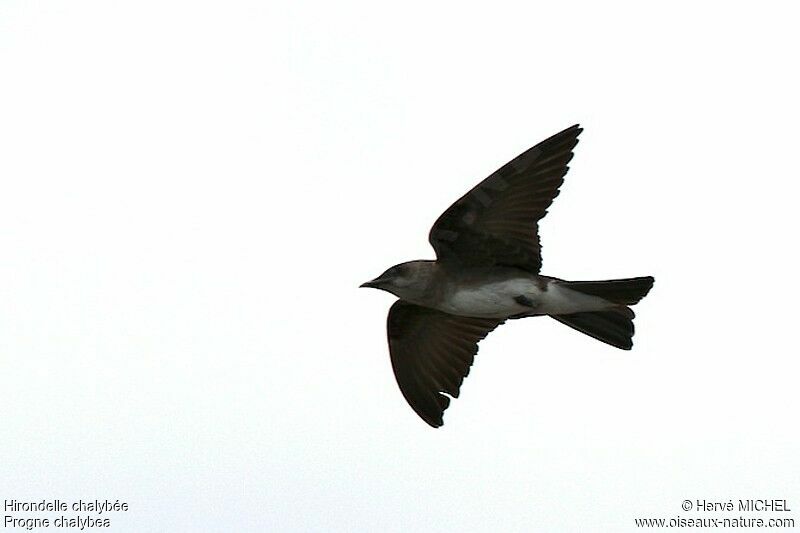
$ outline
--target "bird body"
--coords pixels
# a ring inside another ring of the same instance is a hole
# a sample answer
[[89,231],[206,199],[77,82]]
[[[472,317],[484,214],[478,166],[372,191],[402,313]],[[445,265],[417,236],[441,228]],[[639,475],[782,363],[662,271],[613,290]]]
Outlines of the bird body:
[[446,210],[433,225],[429,237],[438,259],[410,261],[393,266],[378,277],[361,285],[387,291],[400,298],[390,309],[387,325],[391,362],[401,392],[417,414],[433,427],[441,426],[451,397],[457,397],[477,351],[479,341],[507,319],[546,315],[589,336],[620,349],[631,349],[634,330],[631,306],[639,302],[652,287],[654,279],[650,276],[600,281],[568,281],[539,274],[542,262],[537,225],[558,193],[582,128],[575,125],[534,146],[485,179]]
[[520,273],[512,273],[507,277],[499,277],[493,280],[479,283],[467,284],[452,283],[448,296],[435,308],[448,313],[461,316],[472,316],[484,318],[498,318],[503,319],[531,314],[543,314],[539,310],[545,307],[551,307],[553,302],[547,287],[532,276]]
[[394,293],[409,302],[459,316],[502,319],[542,315],[567,314],[581,312],[599,311],[613,308],[618,306],[600,297],[573,290],[560,279],[537,275],[516,268],[499,266],[491,267],[469,267],[449,268],[434,261],[423,261],[407,262],[399,265],[405,274],[395,278]]

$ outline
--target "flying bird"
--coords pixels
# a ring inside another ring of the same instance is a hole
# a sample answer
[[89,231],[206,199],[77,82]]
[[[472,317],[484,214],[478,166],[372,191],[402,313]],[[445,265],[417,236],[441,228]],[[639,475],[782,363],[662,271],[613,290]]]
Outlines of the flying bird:
[[652,287],[655,278],[649,276],[601,281],[568,281],[540,274],[541,258],[538,224],[558,193],[582,129],[574,125],[527,150],[485,179],[453,204],[434,223],[428,238],[438,259],[410,261],[393,266],[376,278],[361,285],[386,291],[399,297],[389,311],[387,325],[390,356],[396,380],[404,397],[417,414],[432,427],[443,426],[443,413],[450,403],[450,397],[456,398],[478,350],[478,342],[506,320],[545,315],[609,345],[626,350],[632,349],[634,311],[629,307],[640,301]]

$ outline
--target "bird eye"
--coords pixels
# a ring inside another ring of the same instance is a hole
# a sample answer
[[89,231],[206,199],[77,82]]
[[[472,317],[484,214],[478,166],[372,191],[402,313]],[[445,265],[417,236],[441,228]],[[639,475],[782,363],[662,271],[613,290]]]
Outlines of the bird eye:
[[397,266],[392,268],[388,271],[389,277],[394,278],[403,277],[405,273],[403,268]]

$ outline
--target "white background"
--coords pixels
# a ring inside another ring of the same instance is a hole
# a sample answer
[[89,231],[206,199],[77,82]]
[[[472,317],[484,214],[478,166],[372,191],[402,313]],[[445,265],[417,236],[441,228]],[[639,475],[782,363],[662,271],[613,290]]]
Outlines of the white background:
[[[682,499],[785,498],[800,525],[798,290],[798,19],[791,3],[673,3],[657,8],[634,2],[544,2],[478,8],[461,3],[384,4],[335,2],[47,1],[4,0],[0,10],[0,499],[127,500],[130,512],[112,517],[112,531],[629,531],[637,517],[738,517],[681,510]],[[392,296],[356,287],[398,261],[432,257],[426,234],[439,213],[474,184],[526,148],[578,121],[585,129],[562,191],[541,227],[545,273],[573,280],[655,275],[656,287],[638,307],[634,351],[621,352],[545,318],[505,324],[486,339],[443,428],[432,430],[409,409],[394,382],[385,341],[385,318]]]

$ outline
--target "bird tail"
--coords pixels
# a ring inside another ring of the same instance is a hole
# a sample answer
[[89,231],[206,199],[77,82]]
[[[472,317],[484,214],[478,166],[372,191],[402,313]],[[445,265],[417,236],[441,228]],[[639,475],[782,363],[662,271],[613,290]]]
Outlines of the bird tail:
[[634,334],[633,318],[636,314],[627,306],[636,304],[645,296],[653,286],[654,278],[650,276],[606,281],[570,282],[562,282],[567,288],[590,295],[600,297],[619,306],[608,310],[557,315],[550,315],[556,320],[596,339],[618,348],[628,350],[632,348],[632,338]]
[[597,296],[614,303],[625,305],[634,305],[644,298],[652,287],[654,283],[654,278],[650,276],[640,277],[602,281],[578,281],[576,282],[564,281],[559,284],[571,290],[583,293],[588,295]]

